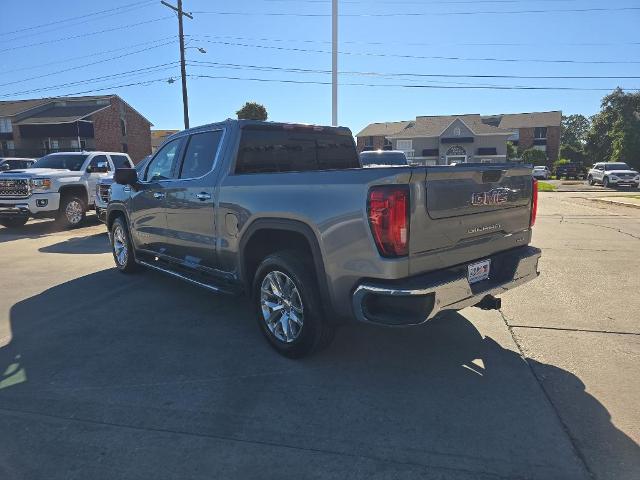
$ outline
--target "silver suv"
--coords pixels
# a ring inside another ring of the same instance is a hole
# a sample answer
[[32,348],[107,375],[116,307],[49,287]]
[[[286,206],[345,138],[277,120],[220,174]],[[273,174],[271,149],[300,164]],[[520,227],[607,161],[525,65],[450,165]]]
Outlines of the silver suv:
[[601,162],[595,164],[588,173],[587,179],[589,184],[593,185],[600,182],[605,188],[612,186],[632,186],[638,188],[640,185],[640,173],[630,167],[626,163],[618,162]]

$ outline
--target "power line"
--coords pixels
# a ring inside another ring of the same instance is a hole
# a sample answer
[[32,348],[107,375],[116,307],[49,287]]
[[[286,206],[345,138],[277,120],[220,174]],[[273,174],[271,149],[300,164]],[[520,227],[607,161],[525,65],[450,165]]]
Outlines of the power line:
[[[427,6],[443,4],[467,4],[490,3],[492,4],[529,3],[530,0],[441,0],[428,2],[420,0],[394,0],[393,4],[429,5]],[[269,3],[288,3],[292,2],[299,3],[326,4],[332,0],[262,0]],[[375,1],[371,0],[367,1],[357,0],[342,0],[341,3],[346,4],[389,4],[388,0]],[[579,0],[537,0],[537,3],[543,3],[574,2]]]
[[[84,55],[57,60],[50,62],[18,68],[12,68],[11,73],[20,71],[37,69],[52,65],[58,65],[62,63],[73,61],[81,59],[85,59],[110,53],[126,50],[137,47],[152,44],[158,44],[158,42],[163,42],[170,39],[174,39],[174,35],[130,45],[114,49],[88,53]],[[128,55],[127,53],[122,56]]]
[[[523,90],[562,91],[605,91],[610,92],[612,88],[591,88],[569,87],[547,87],[525,86],[484,86],[480,85],[468,86],[464,86],[420,85],[396,84],[378,84],[356,83],[341,83],[342,86],[375,87],[389,87],[419,89],[471,89],[494,90]],[[270,79],[250,77],[216,76],[208,75],[188,74],[189,77],[199,78],[222,79],[274,83],[300,84],[319,85],[331,85],[331,82],[321,81],[292,80],[282,79]],[[624,90],[633,91],[640,90],[637,88],[623,88]]]
[[[416,59],[459,61],[505,62],[508,63],[533,63],[566,64],[638,64],[640,61],[628,60],[623,61],[595,60],[583,61],[568,59],[534,59],[512,58],[496,58],[488,57],[482,58],[447,56],[431,56],[390,54],[366,52],[356,52],[340,51],[341,55],[365,56],[376,57],[386,57]],[[208,43],[230,46],[237,46],[251,48],[268,49],[309,53],[315,53],[330,54],[331,52],[327,50],[309,49],[290,47],[284,47],[241,43],[221,41],[205,40],[198,40]]]
[[[569,79],[574,80],[578,79],[582,80],[603,79],[640,79],[640,75],[636,76],[631,76],[623,75],[619,76],[607,75],[532,75],[501,75],[479,74],[440,74],[401,73],[367,72],[357,71],[340,71],[341,74],[361,75],[365,76],[404,77],[437,78],[466,78],[489,79]],[[322,74],[331,73],[331,70],[311,69],[306,69],[294,67],[286,67],[266,66],[247,64],[239,64],[204,61],[192,60],[188,63],[193,66],[206,65],[235,68],[246,68],[260,70],[264,70],[285,71],[293,73],[318,73]]]
[[166,70],[176,67],[179,62],[176,61],[170,62],[117,73],[86,79],[49,86],[25,90],[4,94],[0,95],[0,97],[10,97],[57,89],[70,86],[77,86],[89,83],[93,83],[120,77],[132,76]]
[[135,54],[147,51],[171,44],[176,42],[173,39],[172,41],[156,45],[135,51],[104,59],[99,60],[89,63],[68,68],[44,74],[37,76],[13,81],[0,84],[0,87],[35,80],[54,75],[84,68],[90,66],[114,60]]
[[148,4],[155,3],[155,0],[144,0],[146,1],[136,2],[105,10],[85,14],[77,16],[37,25],[6,32],[0,32],[1,36],[37,29],[42,27],[46,27],[71,21],[99,15],[128,8],[130,7],[147,5]]
[[[611,42],[607,43],[599,42],[576,42],[543,44],[539,42],[534,43],[492,42],[421,42],[399,41],[369,42],[367,41],[355,41],[343,40],[341,44],[368,45],[382,46],[391,45],[414,46],[518,46],[535,46],[539,47],[543,45],[562,46],[574,46],[578,47],[591,46],[609,46],[632,45],[640,45],[640,42]],[[201,37],[219,39],[225,39],[249,41],[293,42],[300,43],[331,44],[331,41],[310,39],[291,39],[267,37],[247,37],[228,35],[202,35],[185,35],[192,37]]]
[[[454,16],[491,15],[560,13],[612,12],[639,11],[640,7],[618,7],[614,8],[595,7],[591,8],[555,9],[520,10],[518,11],[483,11],[461,12],[407,12],[399,13],[395,12],[385,13],[376,13],[340,14],[341,17],[382,17],[386,18],[391,17]],[[216,15],[227,16],[272,16],[295,17],[330,17],[332,14],[270,12],[235,12],[213,11],[195,11],[191,13],[198,14]]]
[[36,35],[41,35],[62,30],[70,29],[70,28],[78,26],[83,26],[90,22],[103,20],[107,18],[119,15],[128,14],[147,5],[139,5],[137,6],[120,9],[117,11],[94,17],[86,18],[80,21],[72,23],[68,23],[44,30],[33,32],[31,32],[8,39],[4,40],[8,42],[13,42],[25,38],[31,38]]
[[161,21],[166,19],[173,18],[173,16],[169,15],[131,24],[121,26],[83,34],[69,36],[51,40],[38,42],[24,45],[14,46],[0,50],[0,53],[4,52],[13,51],[19,49],[50,44],[74,39],[87,37],[109,32],[116,31],[133,27]]

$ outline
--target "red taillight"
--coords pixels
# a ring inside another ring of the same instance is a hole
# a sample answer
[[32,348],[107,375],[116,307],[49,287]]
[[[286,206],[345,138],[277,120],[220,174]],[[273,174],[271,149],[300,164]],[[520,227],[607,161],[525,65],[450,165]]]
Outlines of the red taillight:
[[534,226],[536,220],[538,203],[538,180],[534,178],[532,184],[532,204],[530,220],[530,227]]
[[408,255],[409,229],[409,191],[408,186],[376,186],[369,191],[368,204],[368,212],[369,222],[375,243],[381,256],[386,257],[396,257]]

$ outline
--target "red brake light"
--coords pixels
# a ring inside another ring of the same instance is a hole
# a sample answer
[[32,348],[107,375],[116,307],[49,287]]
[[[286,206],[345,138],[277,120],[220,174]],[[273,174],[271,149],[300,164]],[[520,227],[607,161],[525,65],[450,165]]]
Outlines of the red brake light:
[[538,180],[534,178],[532,184],[532,204],[530,220],[530,227],[533,227],[535,224],[537,214],[538,200]]
[[409,229],[409,191],[408,186],[395,186],[379,186],[371,188],[368,199],[368,214],[371,231],[380,255],[384,257],[396,257],[408,255]]

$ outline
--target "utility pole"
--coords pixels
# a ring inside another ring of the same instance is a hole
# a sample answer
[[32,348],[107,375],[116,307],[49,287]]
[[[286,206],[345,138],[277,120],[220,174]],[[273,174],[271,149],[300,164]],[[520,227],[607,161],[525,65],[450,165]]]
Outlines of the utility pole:
[[338,0],[332,0],[332,126],[338,126],[338,68]]
[[163,0],[160,3],[175,11],[178,15],[178,26],[180,50],[181,77],[182,83],[183,110],[184,112],[184,123],[185,129],[189,129],[189,122],[188,99],[186,79],[185,52],[183,28],[183,16],[193,20],[193,16],[189,13],[183,11],[182,4],[182,0],[177,0],[177,8]]

